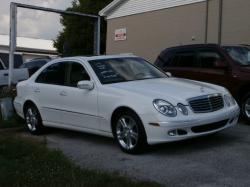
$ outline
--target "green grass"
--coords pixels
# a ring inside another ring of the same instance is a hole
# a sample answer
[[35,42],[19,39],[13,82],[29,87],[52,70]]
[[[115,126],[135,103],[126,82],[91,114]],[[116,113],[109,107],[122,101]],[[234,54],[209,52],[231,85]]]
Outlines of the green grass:
[[140,182],[132,181],[127,178],[114,173],[105,173],[97,171],[86,170],[76,166],[59,151],[49,150],[46,147],[46,143],[28,138],[19,137],[13,134],[0,133],[0,186],[6,186],[10,187],[12,186],[41,187],[48,186],[59,187],[66,186],[103,187],[150,187],[159,186],[158,184],[147,182]]
[[2,120],[1,115],[0,116],[0,129],[12,128],[17,127],[22,127],[24,126],[24,122],[21,118],[16,115],[15,115],[9,120]]

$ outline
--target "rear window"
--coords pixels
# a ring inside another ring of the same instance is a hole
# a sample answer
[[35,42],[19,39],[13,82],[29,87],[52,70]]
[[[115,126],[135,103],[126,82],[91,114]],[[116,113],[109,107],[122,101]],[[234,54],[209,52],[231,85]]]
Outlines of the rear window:
[[1,58],[0,60],[0,70],[3,70],[4,69],[2,63]]
[[[21,54],[15,54],[14,57],[14,68],[19,68],[23,63],[23,59]],[[9,54],[7,53],[0,53],[0,57],[2,60],[4,64],[8,69],[9,66]]]

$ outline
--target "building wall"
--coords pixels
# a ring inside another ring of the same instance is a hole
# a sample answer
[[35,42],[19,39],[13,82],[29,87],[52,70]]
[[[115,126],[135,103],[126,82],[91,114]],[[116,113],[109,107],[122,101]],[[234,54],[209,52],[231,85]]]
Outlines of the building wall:
[[224,0],[223,3],[223,14],[222,35],[222,42],[226,44],[250,44],[250,0]]
[[[107,54],[128,53],[133,53],[137,55],[141,56],[147,59],[152,62],[156,59],[157,56],[164,48],[172,46],[193,43],[199,43],[204,42],[205,36],[205,11],[206,7],[204,2],[200,2],[202,3],[197,3],[156,11],[139,14],[135,15],[112,19],[108,20],[107,41]],[[127,28],[127,41],[115,41],[115,30],[121,28]]]
[[[128,16],[112,19],[108,19],[107,42],[107,54],[132,53],[144,57],[153,63],[157,56],[163,49],[168,47],[185,44],[204,43],[205,39],[206,17],[206,1],[180,6]],[[250,43],[250,23],[249,19],[250,15],[250,0],[223,0],[223,8],[222,43],[229,44]],[[211,43],[218,43],[219,15],[219,0],[209,0],[208,27],[207,34],[208,42]],[[115,41],[115,29],[126,28],[127,30],[127,39],[124,41]]]
[[219,22],[219,0],[209,0],[208,9],[208,23],[207,38],[208,36],[207,42],[210,43],[216,43],[218,42],[218,38]]
[[207,0],[123,0],[123,3],[117,6],[115,10],[111,13],[113,14],[108,15],[107,19],[109,19],[121,17],[131,15],[148,12],[158,10],[184,5],[193,4],[191,3],[203,2]]

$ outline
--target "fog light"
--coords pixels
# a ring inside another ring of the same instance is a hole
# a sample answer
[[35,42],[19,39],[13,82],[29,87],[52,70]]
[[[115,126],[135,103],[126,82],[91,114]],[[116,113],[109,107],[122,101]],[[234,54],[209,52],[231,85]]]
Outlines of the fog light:
[[177,136],[178,134],[177,130],[172,130],[168,132],[168,135],[171,136]]

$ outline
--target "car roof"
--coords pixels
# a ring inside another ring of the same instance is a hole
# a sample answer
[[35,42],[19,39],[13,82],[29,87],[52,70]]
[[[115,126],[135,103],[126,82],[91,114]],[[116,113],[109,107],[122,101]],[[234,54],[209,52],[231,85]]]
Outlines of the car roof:
[[190,48],[205,47],[220,47],[220,45],[216,44],[191,44],[187,45],[183,45],[171,47],[167,48],[167,50],[181,49],[184,48]]
[[68,60],[80,59],[84,61],[100,60],[107,59],[118,58],[122,58],[137,57],[137,56],[130,54],[122,54],[120,55],[108,55],[92,56],[80,56],[70,57],[58,58],[55,60],[65,60],[70,59]]
[[28,64],[42,61],[47,62],[51,61],[51,59],[41,58],[37,59],[39,58],[35,59],[33,59],[26,62],[23,64]]

